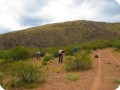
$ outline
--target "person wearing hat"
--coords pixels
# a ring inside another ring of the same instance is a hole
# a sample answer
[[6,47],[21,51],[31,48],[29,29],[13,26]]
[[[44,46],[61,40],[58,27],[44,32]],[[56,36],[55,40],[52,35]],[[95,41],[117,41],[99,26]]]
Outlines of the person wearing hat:
[[37,58],[37,60],[40,60],[40,54],[41,54],[39,50],[36,54]]
[[59,63],[63,63],[63,55],[64,51],[63,50],[59,50],[58,55],[59,59]]

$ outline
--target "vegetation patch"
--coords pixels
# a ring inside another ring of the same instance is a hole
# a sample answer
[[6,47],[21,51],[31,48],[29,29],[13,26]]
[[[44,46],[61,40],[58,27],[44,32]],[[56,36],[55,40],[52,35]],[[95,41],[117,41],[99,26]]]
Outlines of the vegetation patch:
[[12,65],[10,69],[9,68],[9,73],[12,77],[10,81],[11,82],[8,82],[7,86],[9,87],[13,87],[11,88],[16,87],[26,87],[24,88],[29,87],[31,87],[32,84],[34,86],[44,81],[44,74],[42,70],[32,64],[25,62],[20,61],[18,62],[17,62],[13,64]]
[[119,84],[120,84],[120,80],[116,80],[112,83]]
[[[40,48],[46,47],[63,46],[68,45],[79,44],[81,43],[105,39],[108,38],[119,36],[120,23],[118,27],[116,27],[116,24],[107,23],[99,22],[83,21],[85,20],[81,21],[77,20],[78,21],[74,21],[54,24],[50,24],[39,27],[29,28],[29,29],[17,32],[9,33],[1,35],[0,38],[1,44],[0,42],[1,47],[0,48],[3,49],[9,49],[16,46],[16,45],[32,47],[42,47]],[[90,46],[90,48],[94,48],[94,49],[98,48],[99,42],[97,45],[97,43],[93,45],[95,46],[93,47]],[[108,43],[105,44],[110,46],[112,46]],[[101,46],[99,46],[101,48],[103,47]],[[112,29],[114,28],[115,30]],[[100,43],[102,43],[101,41]],[[102,45],[104,46],[106,45]]]
[[46,56],[43,58],[42,65],[47,65],[47,62],[53,59],[53,57],[51,56]]
[[25,47],[19,47],[21,46],[13,48],[11,50],[11,56],[13,60],[22,60],[27,59],[31,57],[31,53],[29,49]]
[[15,62],[14,60],[2,60],[2,62],[0,64],[0,71],[5,72],[6,72],[9,67],[11,67],[11,64]]
[[99,56],[97,55],[93,56],[96,58],[99,58]]
[[66,57],[65,64],[65,69],[68,71],[81,71],[89,69],[92,67],[92,60],[90,58],[88,53],[84,52],[79,52],[81,53],[76,53],[73,58],[72,56],[67,58]]
[[65,54],[69,56],[73,55],[73,47],[69,47],[65,48]]
[[70,74],[66,76],[67,79],[71,81],[76,81],[80,79],[79,75],[74,74]]
[[12,56],[11,50],[0,50],[0,59],[9,60],[11,59],[11,54]]
[[0,64],[1,63],[5,60],[0,60]]

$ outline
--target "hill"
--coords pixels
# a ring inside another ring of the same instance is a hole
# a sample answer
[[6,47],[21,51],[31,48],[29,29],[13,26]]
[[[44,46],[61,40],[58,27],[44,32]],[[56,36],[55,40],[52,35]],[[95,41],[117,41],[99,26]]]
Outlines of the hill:
[[35,27],[27,29],[20,31],[12,32],[0,35],[0,49],[8,49],[15,46],[19,46],[36,47],[45,47],[62,46],[76,44],[80,44],[80,43],[92,41],[109,38],[119,36],[120,32],[120,23],[110,23],[100,22],[86,21],[82,20],[78,20],[76,21],[71,21],[60,23],[49,24],[38,27]]

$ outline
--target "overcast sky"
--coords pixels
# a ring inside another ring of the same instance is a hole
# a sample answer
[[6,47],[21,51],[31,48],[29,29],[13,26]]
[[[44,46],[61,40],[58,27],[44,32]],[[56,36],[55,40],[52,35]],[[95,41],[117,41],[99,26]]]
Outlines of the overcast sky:
[[52,23],[68,21],[77,20],[90,20],[95,21],[114,22],[120,22],[120,0],[0,0],[0,34],[12,31],[20,30],[31,27],[38,26],[45,24]]

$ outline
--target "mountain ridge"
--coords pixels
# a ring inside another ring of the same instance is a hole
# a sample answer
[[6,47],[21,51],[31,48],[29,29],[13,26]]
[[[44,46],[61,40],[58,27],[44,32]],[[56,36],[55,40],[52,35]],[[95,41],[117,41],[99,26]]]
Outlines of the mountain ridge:
[[78,20],[74,21],[70,21],[59,23],[49,24],[41,26],[35,27],[30,28],[19,31],[12,32],[0,35],[0,49],[8,49],[17,46],[37,47],[47,47],[62,46],[66,45],[79,44],[85,42],[95,41],[96,40],[109,38],[113,37],[118,36],[120,35],[120,23],[113,23],[99,22],[89,21],[81,20]]

